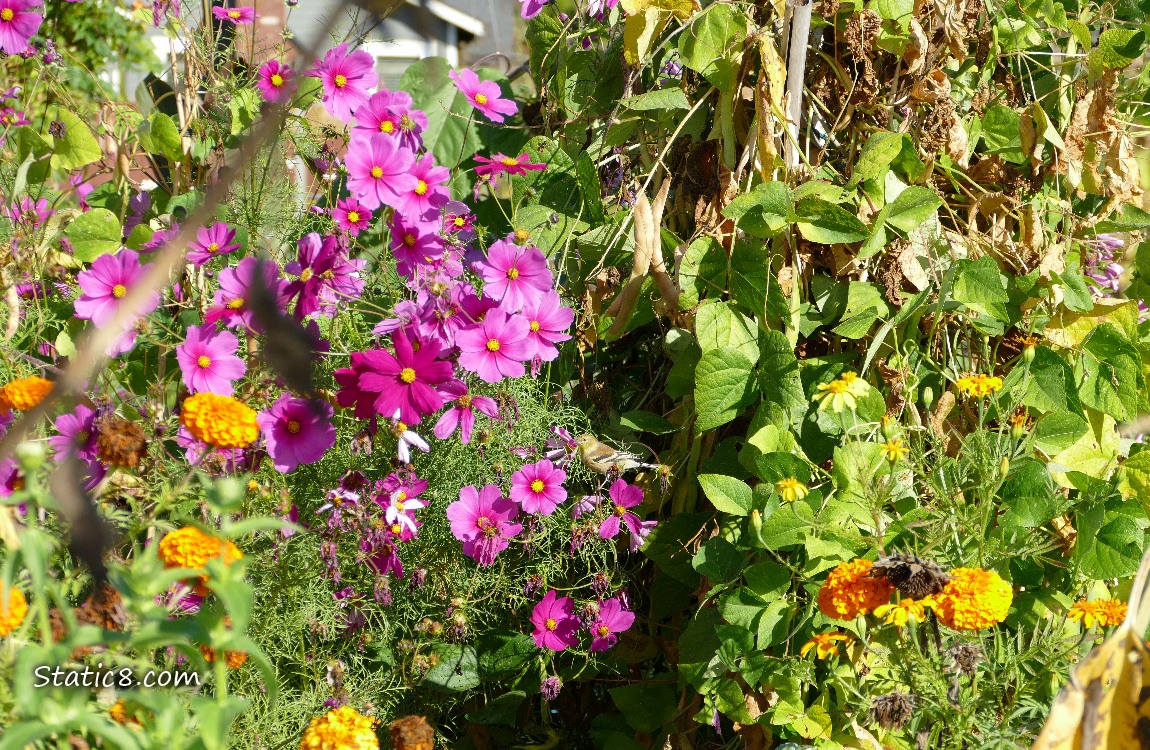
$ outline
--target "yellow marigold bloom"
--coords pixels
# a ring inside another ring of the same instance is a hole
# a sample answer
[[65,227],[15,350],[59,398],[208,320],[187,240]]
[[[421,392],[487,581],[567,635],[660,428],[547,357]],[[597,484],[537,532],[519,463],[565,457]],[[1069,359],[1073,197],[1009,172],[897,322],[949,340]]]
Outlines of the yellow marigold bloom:
[[194,437],[209,445],[222,448],[243,448],[254,442],[259,434],[255,411],[234,398],[210,393],[197,393],[187,398],[183,403],[180,421]]
[[818,607],[823,614],[834,619],[851,620],[858,616],[867,614],[884,604],[888,603],[895,588],[883,577],[870,577],[869,573],[873,563],[861,558],[840,564],[830,573],[818,592]]
[[815,649],[817,658],[822,659],[838,655],[838,649],[837,642],[846,642],[850,640],[849,636],[843,633],[836,631],[837,632],[815,634],[808,642],[803,645],[800,651],[800,656],[804,657],[813,649]]
[[888,462],[894,464],[909,454],[909,450],[902,442],[901,438],[892,438],[882,445],[883,451]]
[[[198,528],[189,526],[170,532],[164,536],[159,545],[158,556],[167,568],[182,568],[203,569],[209,560],[223,557],[225,564],[230,564],[244,558],[241,551],[232,541],[225,541],[205,533]],[[206,594],[204,586],[209,578],[205,575],[201,575],[197,593]]]
[[809,493],[808,487],[794,478],[789,477],[776,482],[775,486],[780,498],[784,502],[793,502],[805,498]]
[[885,624],[891,624],[904,628],[910,621],[921,622],[925,617],[925,608],[934,604],[933,600],[928,597],[921,600],[917,600],[909,598],[900,598],[898,602],[885,604],[880,606],[874,610],[874,616],[885,619]]
[[27,600],[21,590],[13,586],[9,591],[7,602],[0,598],[0,636],[6,636],[22,624],[28,612]]
[[1000,390],[1003,384],[1002,379],[996,376],[978,375],[960,377],[956,383],[958,390],[972,397],[978,398],[988,396]]
[[1127,603],[1112,598],[1092,601],[1082,600],[1075,603],[1068,612],[1068,619],[1075,621],[1081,621],[1087,629],[1092,628],[1095,623],[1103,627],[1119,625],[1125,618],[1127,613]]
[[310,722],[301,739],[300,750],[378,750],[379,744],[374,729],[374,720],[359,713],[354,709],[345,705],[330,711],[322,716],[313,718]]
[[54,383],[42,377],[32,376],[11,381],[0,389],[0,410],[6,412],[13,408],[23,411],[30,410],[39,404],[53,389]]
[[976,568],[957,568],[950,572],[951,579],[937,599],[934,611],[944,625],[957,630],[978,630],[993,626],[1006,618],[1014,595],[1011,586],[995,572]]
[[108,708],[108,712],[111,719],[117,723],[129,726],[133,728],[138,728],[141,724],[134,711],[130,712],[127,703],[121,698]]

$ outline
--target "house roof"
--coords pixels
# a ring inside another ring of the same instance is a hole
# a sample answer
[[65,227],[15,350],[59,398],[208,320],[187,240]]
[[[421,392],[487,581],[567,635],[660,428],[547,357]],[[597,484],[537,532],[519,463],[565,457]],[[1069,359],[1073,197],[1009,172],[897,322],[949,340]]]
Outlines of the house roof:
[[459,28],[477,37],[485,36],[486,30],[485,24],[479,19],[440,0],[406,0],[407,4],[423,8],[438,18]]

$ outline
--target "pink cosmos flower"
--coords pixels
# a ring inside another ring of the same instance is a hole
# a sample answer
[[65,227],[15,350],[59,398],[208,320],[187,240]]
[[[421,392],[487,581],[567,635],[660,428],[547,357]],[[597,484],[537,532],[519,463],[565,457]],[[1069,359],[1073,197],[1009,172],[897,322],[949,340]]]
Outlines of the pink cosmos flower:
[[253,7],[246,7],[226,8],[216,6],[212,8],[212,13],[215,18],[220,21],[227,22],[237,25],[245,25],[253,23],[257,16]]
[[317,61],[314,69],[308,75],[321,78],[324,92],[323,103],[330,114],[345,123],[350,123],[353,111],[369,99],[368,91],[378,85],[378,75],[375,68],[375,61],[369,53],[360,50],[347,54],[348,43],[343,43],[327,52],[322,61]]
[[486,260],[475,263],[475,269],[485,281],[483,292],[487,296],[499,302],[502,308],[510,312],[519,311],[530,303],[537,303],[544,293],[553,288],[553,279],[545,257],[539,249],[531,246],[521,247],[507,240],[498,240],[490,246]]
[[559,294],[554,289],[550,289],[540,297],[524,306],[522,314],[529,324],[529,339],[535,348],[532,356],[549,363],[558,357],[559,351],[555,345],[572,337],[566,333],[574,321],[574,313],[572,309],[562,305]]
[[401,421],[410,424],[418,424],[423,416],[433,413],[443,405],[445,397],[435,388],[451,379],[453,369],[451,363],[438,359],[442,348],[433,342],[421,342],[417,351],[404,332],[398,330],[393,336],[395,355],[381,348],[364,353],[361,366],[365,369],[359,374],[357,386],[361,391],[377,395],[374,401],[374,412],[389,415],[396,413]]
[[203,265],[215,257],[233,252],[242,246],[235,241],[236,231],[223,222],[218,222],[209,227],[198,230],[195,241],[189,244],[188,260],[198,267]]
[[564,428],[553,425],[549,430],[553,436],[546,439],[544,457],[550,459],[556,466],[563,468],[572,461],[578,450],[578,444],[572,434]]
[[650,528],[654,524],[647,524],[629,509],[641,504],[644,498],[643,491],[640,487],[628,484],[624,479],[617,479],[609,489],[612,513],[600,525],[599,534],[602,539],[614,538],[625,527],[631,534],[632,550],[637,549],[650,532]]
[[545,164],[531,163],[529,157],[525,154],[515,157],[506,156],[501,153],[495,153],[490,158],[476,155],[473,159],[480,164],[475,169],[477,176],[492,183],[498,174],[523,175],[530,171],[540,171],[546,168]]
[[59,435],[48,438],[48,442],[53,451],[57,461],[61,461],[70,456],[74,456],[83,460],[91,460],[97,458],[97,432],[94,427],[96,411],[89,407],[79,403],[73,411],[59,415],[53,423]]
[[477,561],[482,568],[492,564],[499,553],[509,547],[509,540],[522,532],[522,525],[513,522],[518,512],[516,505],[504,496],[497,486],[488,484],[478,491],[470,484],[460,490],[459,500],[448,506],[446,512],[453,536],[463,542],[463,552]]
[[0,110],[0,123],[9,127],[13,127],[30,124],[23,111],[18,111],[10,107],[6,107]]
[[48,206],[47,199],[43,198],[33,201],[29,196],[23,196],[18,200],[13,202],[8,206],[4,207],[3,212],[5,216],[15,223],[20,224],[31,230],[39,229],[56,212]]
[[513,115],[518,112],[518,105],[512,100],[501,98],[502,92],[498,84],[492,81],[480,81],[477,74],[473,71],[465,68],[458,71],[450,71],[449,76],[472,105],[485,115],[489,120],[499,123],[504,122],[505,116]]
[[183,382],[191,392],[208,392],[231,396],[235,391],[232,382],[242,377],[246,370],[246,364],[236,354],[239,343],[237,338],[229,332],[217,332],[211,323],[201,326],[188,328],[185,342],[176,348],[177,359],[181,369]]
[[551,515],[560,503],[566,500],[567,492],[563,485],[567,477],[566,472],[556,467],[550,460],[545,459],[535,463],[525,465],[511,476],[512,487],[510,494],[511,499],[520,505],[525,512],[534,514]]
[[524,376],[526,369],[523,363],[530,358],[532,346],[528,338],[530,324],[520,315],[510,315],[501,309],[497,308],[488,312],[481,323],[458,331],[455,335],[455,342],[461,351],[457,360],[463,368],[478,375],[484,382],[495,383],[507,377],[514,378]]
[[394,205],[397,212],[406,216],[417,217],[427,220],[434,218],[449,199],[449,193],[446,184],[450,178],[450,172],[446,167],[436,167],[434,156],[428,153],[416,161],[410,174],[416,179],[416,184],[409,190],[400,193],[398,204]]
[[474,412],[478,411],[493,419],[498,418],[498,406],[494,400],[488,397],[471,395],[465,383],[460,380],[451,380],[439,387],[439,393],[454,399],[454,404],[439,418],[432,433],[440,440],[448,438],[458,427],[460,430],[461,442],[466,445],[470,442],[475,420]]
[[353,130],[353,137],[363,136],[367,137],[379,133],[397,138],[401,145],[415,153],[423,146],[421,134],[429,126],[426,114],[422,111],[414,108],[411,96],[407,92],[382,89],[370,97],[366,104],[357,109],[355,114],[356,124]]
[[363,259],[349,259],[346,248],[339,237],[312,232],[297,241],[298,259],[285,266],[286,273],[298,276],[297,280],[290,283],[287,288],[288,299],[299,297],[294,316],[301,319],[316,313],[328,317],[334,317],[340,305],[359,297],[364,290],[364,281],[359,275],[366,263]]
[[332,209],[332,216],[337,226],[352,236],[358,236],[359,232],[369,227],[373,217],[372,212],[363,206],[353,197],[337,200],[336,207]]
[[43,21],[43,16],[39,13],[33,12],[28,9],[41,5],[39,0],[0,0],[0,50],[10,55],[16,55],[24,51],[28,46],[28,41],[30,37],[37,33]]
[[[94,261],[89,269],[80,273],[77,278],[82,294],[74,300],[76,318],[89,320],[97,327],[105,327],[116,314],[129,290],[143,273],[138,254],[132,250],[124,249],[115,254],[102,255]],[[135,343],[136,332],[133,326],[134,321],[129,321],[118,338],[108,347],[107,356],[116,356],[130,350]],[[136,314],[145,315],[155,310],[162,300],[159,292],[152,292]]]
[[578,644],[579,619],[573,615],[574,607],[573,600],[568,597],[560,597],[552,588],[534,608],[530,620],[537,627],[532,636],[538,647],[560,652]]
[[333,408],[327,401],[303,399],[285,392],[269,409],[258,414],[257,421],[264,436],[268,453],[277,471],[287,473],[293,471],[301,464],[310,464],[320,460],[336,442],[336,430],[332,424]]
[[415,158],[412,152],[400,146],[397,140],[378,134],[366,139],[354,139],[348,150],[346,165],[348,172],[348,189],[366,207],[373,210],[384,204],[393,207],[399,207],[404,200],[403,196],[415,190],[419,181],[412,173],[415,163]]
[[430,446],[425,439],[413,430],[405,423],[399,419],[398,409],[391,420],[390,430],[397,441],[397,459],[403,464],[409,464],[411,460],[411,449],[415,448],[427,454],[430,450]]
[[397,263],[397,273],[408,278],[413,275],[415,268],[426,260],[440,257],[444,250],[443,240],[428,225],[410,221],[396,212],[390,224],[390,241],[389,246]]
[[290,66],[273,59],[263,64],[259,69],[257,85],[266,101],[276,103],[289,97],[295,88],[295,70]]
[[[224,269],[219,276],[220,287],[215,293],[212,306],[205,313],[205,323],[213,323],[221,319],[228,328],[243,326],[255,332],[262,332],[262,328],[255,319],[249,303],[252,295],[252,287],[260,262],[258,258],[246,257],[234,268]],[[288,282],[280,278],[278,265],[273,261],[264,261],[261,281],[281,312],[286,308],[288,300]]]
[[613,647],[617,641],[617,634],[627,631],[634,623],[635,615],[624,608],[618,598],[611,598],[600,603],[598,615],[589,628],[593,638],[590,651],[594,652],[605,651]]

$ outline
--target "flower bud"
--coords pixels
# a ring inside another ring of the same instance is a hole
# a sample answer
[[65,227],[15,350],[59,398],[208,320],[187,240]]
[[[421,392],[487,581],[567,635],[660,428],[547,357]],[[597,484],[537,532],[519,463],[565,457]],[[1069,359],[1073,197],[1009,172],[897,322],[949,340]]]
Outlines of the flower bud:
[[891,417],[884,415],[881,419],[881,425],[880,430],[883,437],[888,441],[894,437],[897,433],[897,425]]
[[929,410],[933,404],[934,398],[934,393],[932,387],[926,386],[922,392],[922,401],[925,408]]
[[1008,475],[1010,470],[1010,461],[1009,457],[1004,456],[1001,461],[999,469],[1000,471],[1000,475],[1004,477]]
[[43,443],[31,441],[23,441],[16,447],[15,454],[21,468],[25,474],[29,474],[40,468],[44,463],[46,459],[46,449]]

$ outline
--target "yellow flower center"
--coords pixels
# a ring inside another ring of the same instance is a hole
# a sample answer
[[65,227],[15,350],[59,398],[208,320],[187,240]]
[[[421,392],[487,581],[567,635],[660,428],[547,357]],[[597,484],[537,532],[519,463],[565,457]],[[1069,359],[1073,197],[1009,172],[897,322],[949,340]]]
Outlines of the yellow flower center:
[[280,87],[285,83],[283,78],[280,74],[276,73],[270,77],[270,81],[274,87]]
[[384,120],[380,122],[379,127],[380,132],[387,134],[393,133],[395,129],[394,123],[388,120]]
[[457,402],[461,407],[466,408],[470,408],[472,401],[472,396],[469,394],[464,394],[458,398]]
[[405,491],[401,490],[396,493],[396,499],[398,503],[401,503],[407,499],[407,495]]
[[7,21],[12,21],[15,14],[13,10],[9,8],[4,8],[0,13],[0,20]]
[[519,163],[517,158],[513,157],[506,157],[501,160],[501,164],[508,167],[518,166]]
[[480,105],[486,105],[488,102],[488,97],[483,94],[476,94],[475,99],[476,103]]
[[373,166],[370,172],[371,177],[375,179],[380,179],[383,174],[383,169],[379,166]]
[[409,385],[415,381],[417,376],[415,370],[409,367],[407,368],[403,368],[400,373],[400,380]]
[[335,86],[338,88],[342,88],[346,86],[348,82],[347,77],[341,74],[337,74],[334,79]]
[[414,191],[416,194],[421,196],[426,194],[428,190],[428,184],[423,180],[421,179],[417,181],[417,185]]
[[530,330],[533,332],[538,332],[542,329],[539,321],[533,320],[530,323]]
[[496,352],[500,350],[500,342],[496,339],[492,338],[487,342],[486,346],[487,350],[492,352]]
[[389,528],[392,533],[397,535],[401,533],[403,527],[399,523],[395,523]]
[[600,625],[597,629],[597,634],[601,637],[605,637],[609,635],[610,631],[609,627],[605,625]]
[[545,484],[541,479],[537,479],[531,482],[530,487],[531,491],[535,493],[541,493],[545,488]]
[[226,306],[229,309],[234,310],[238,310],[244,306],[244,302],[243,298],[237,298],[228,302]]
[[354,224],[359,222],[360,218],[360,214],[355,211],[349,211],[347,215],[347,219]]
[[208,368],[211,364],[211,360],[208,356],[204,355],[200,355],[197,359],[197,365],[201,368]]
[[409,130],[413,129],[415,124],[413,120],[406,114],[401,116],[400,126],[402,130]]
[[411,233],[406,233],[403,238],[403,244],[408,247],[413,247],[416,243],[416,237]]
[[115,298],[119,299],[125,297],[127,292],[126,287],[122,284],[116,284],[112,290],[112,294]]
[[556,620],[552,618],[548,618],[544,624],[545,629],[549,631],[555,631],[557,628],[557,624]]
[[836,395],[846,393],[848,389],[848,383],[842,380],[834,380],[827,386],[827,390],[831,393]]
[[627,513],[627,509],[620,505],[614,505],[614,512],[616,516],[623,517]]
[[292,434],[296,434],[300,432],[301,428],[300,423],[296,420],[289,420],[287,427],[288,432]]
[[466,225],[466,221],[465,217],[461,216],[456,216],[453,221],[455,226],[461,228]]
[[313,276],[313,272],[311,268],[304,268],[301,272],[299,277],[300,281],[307,282]]
[[233,19],[237,19],[241,18],[242,14],[239,10],[232,10],[227,13],[229,18]]
[[507,271],[506,275],[509,280],[513,280],[517,279],[519,275],[519,271],[515,268],[512,268]]
[[218,243],[213,242],[209,244],[207,249],[209,253],[214,253],[219,251],[220,247]]

